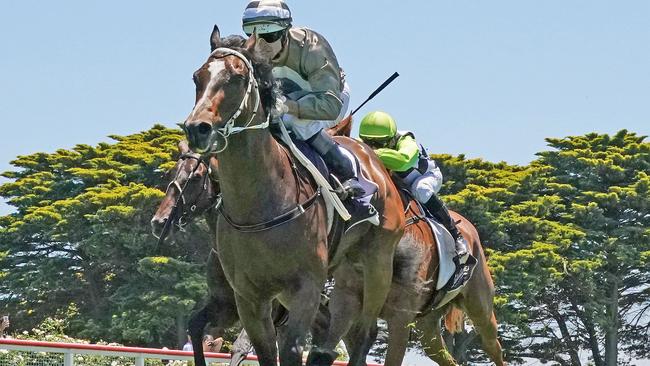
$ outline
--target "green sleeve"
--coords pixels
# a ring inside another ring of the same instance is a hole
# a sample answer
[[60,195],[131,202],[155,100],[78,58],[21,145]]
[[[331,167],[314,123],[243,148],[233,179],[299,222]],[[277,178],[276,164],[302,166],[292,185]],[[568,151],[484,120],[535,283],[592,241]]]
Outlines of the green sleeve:
[[375,150],[376,153],[387,169],[399,172],[405,171],[416,166],[418,161],[419,153],[419,149],[417,143],[412,137],[407,135],[400,139],[397,144],[397,149],[382,148]]

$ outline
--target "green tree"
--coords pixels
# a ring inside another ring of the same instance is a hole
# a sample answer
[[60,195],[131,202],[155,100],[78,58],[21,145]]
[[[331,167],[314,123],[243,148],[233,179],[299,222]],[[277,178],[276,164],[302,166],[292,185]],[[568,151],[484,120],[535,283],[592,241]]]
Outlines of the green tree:
[[115,143],[101,143],[96,146],[78,145],[70,150],[59,150],[54,153],[37,153],[19,157],[11,163],[16,169],[2,174],[13,181],[0,185],[0,193],[15,209],[15,213],[0,218],[0,294],[0,306],[13,315],[13,325],[28,330],[59,310],[73,305],[79,310],[69,321],[71,333],[91,339],[111,339],[119,342],[155,345],[175,343],[182,321],[205,292],[202,265],[207,252],[205,237],[179,242],[164,248],[157,248],[156,240],[150,233],[149,221],[162,196],[163,174],[173,166],[177,143],[182,137],[181,131],[157,125],[150,130],[128,136],[111,136]]
[[552,150],[539,153],[540,158],[524,168],[442,155],[436,156],[446,175],[445,193],[452,193],[447,198],[453,207],[467,216],[477,225],[490,259],[489,264],[496,278],[497,292],[496,301],[502,336],[511,362],[526,356],[561,365],[580,365],[579,351],[588,350],[595,365],[612,365],[626,361],[618,356],[618,349],[626,350],[628,357],[648,357],[649,268],[648,263],[650,245],[648,177],[650,162],[650,144],[641,137],[623,130],[613,136],[595,134],[547,140]]
[[[650,143],[644,141],[645,137],[623,130],[613,136],[596,134],[547,140],[555,150],[540,153],[539,164],[548,168],[549,193],[561,195],[565,209],[558,221],[572,224],[580,228],[585,235],[583,240],[573,243],[567,254],[569,260],[565,285],[568,301],[578,320],[578,329],[584,329],[589,336],[581,339],[590,350],[596,365],[617,365],[620,360],[618,350],[623,349],[637,356],[648,356],[648,317],[647,310],[650,303],[650,268],[648,259],[650,251]],[[604,347],[597,347],[598,340],[604,337]]]

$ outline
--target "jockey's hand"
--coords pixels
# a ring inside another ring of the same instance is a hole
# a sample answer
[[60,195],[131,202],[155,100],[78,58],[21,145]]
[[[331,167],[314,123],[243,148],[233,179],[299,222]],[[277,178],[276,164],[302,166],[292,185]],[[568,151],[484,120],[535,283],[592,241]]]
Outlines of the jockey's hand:
[[289,111],[288,106],[284,103],[288,100],[283,95],[279,95],[281,96],[276,97],[276,99],[274,107],[271,111],[272,118],[273,117],[277,118],[281,117]]
[[295,101],[291,99],[287,99],[285,103],[288,109],[288,112],[286,112],[295,116],[299,116],[299,114],[298,103]]

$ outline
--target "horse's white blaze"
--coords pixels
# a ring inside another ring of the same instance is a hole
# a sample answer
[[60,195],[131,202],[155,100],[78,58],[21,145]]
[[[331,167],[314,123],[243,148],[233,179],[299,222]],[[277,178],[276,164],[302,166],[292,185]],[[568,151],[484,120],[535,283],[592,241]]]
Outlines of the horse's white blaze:
[[222,59],[218,59],[211,62],[208,67],[208,71],[210,72],[210,80],[203,91],[201,99],[197,102],[188,119],[189,120],[194,119],[196,113],[202,109],[205,103],[209,103],[208,99],[208,95],[207,91],[209,91],[215,83],[220,72],[226,70],[225,61]]

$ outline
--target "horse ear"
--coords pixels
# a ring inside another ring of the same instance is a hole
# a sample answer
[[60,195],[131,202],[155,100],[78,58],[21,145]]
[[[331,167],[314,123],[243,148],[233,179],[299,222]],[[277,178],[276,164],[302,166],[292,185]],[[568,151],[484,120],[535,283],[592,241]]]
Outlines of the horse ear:
[[253,52],[255,45],[257,42],[257,33],[255,28],[253,31],[253,32],[250,37],[246,41],[244,45],[244,48],[250,52]]
[[220,31],[217,25],[215,23],[213,30],[211,34],[210,39],[211,52],[213,51],[220,46],[221,42]]
[[188,147],[188,142],[185,140],[180,140],[178,144],[178,149],[180,154],[185,154],[190,152],[189,145]]

